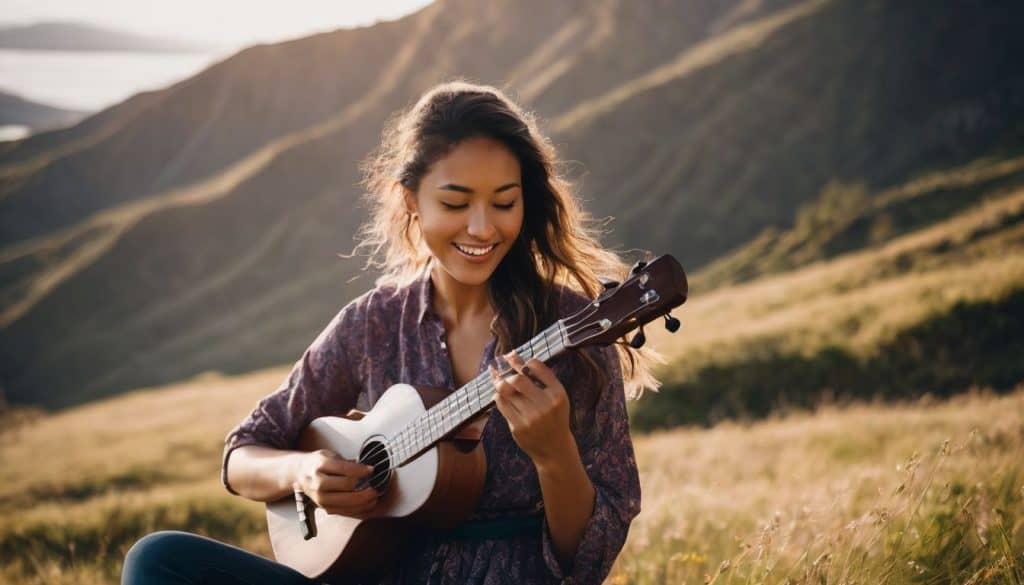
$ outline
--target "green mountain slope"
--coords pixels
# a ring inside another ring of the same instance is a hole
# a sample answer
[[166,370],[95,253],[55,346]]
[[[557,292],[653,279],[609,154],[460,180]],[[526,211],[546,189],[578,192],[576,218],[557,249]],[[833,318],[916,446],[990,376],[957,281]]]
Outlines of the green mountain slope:
[[615,215],[611,244],[676,254],[690,270],[744,244],[768,227],[784,230],[798,221],[794,209],[817,198],[828,183],[865,184],[869,193],[882,193],[918,176],[984,157],[1006,158],[1020,147],[1022,39],[1015,31],[1024,9],[1009,1],[985,11],[961,1],[936,10],[932,2],[723,2],[694,1],[642,3],[440,2],[399,21],[248,49],[169,89],[128,102],[61,134],[36,136],[0,154],[0,296],[0,383],[10,401],[62,406],[211,369],[235,372],[293,360],[342,304],[371,285],[371,276],[350,283],[359,261],[339,262],[334,253],[350,250],[360,221],[357,163],[376,145],[384,119],[433,83],[459,75],[499,85],[508,82],[539,115],[568,160],[589,208],[598,216]]
[[[843,209],[820,205],[804,213],[797,227],[759,242],[695,275],[692,302],[681,311],[685,335],[657,339],[674,359],[662,372],[666,387],[633,405],[634,424],[643,429],[740,417],[759,417],[781,408],[815,406],[824,401],[856,399],[905,399],[927,394],[945,396],[975,386],[1007,391],[1024,379],[1024,246],[1024,157],[1005,161],[985,161],[918,180],[880,194],[838,199],[868,203]],[[817,217],[818,229],[811,229],[809,217]],[[720,284],[743,279],[740,284]]]

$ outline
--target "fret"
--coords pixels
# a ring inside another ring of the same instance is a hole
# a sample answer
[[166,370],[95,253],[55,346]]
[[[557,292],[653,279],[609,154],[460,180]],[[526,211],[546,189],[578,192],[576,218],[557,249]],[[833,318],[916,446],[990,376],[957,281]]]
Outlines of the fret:
[[482,408],[488,404],[493,398],[493,396],[496,391],[493,381],[489,377],[481,381],[480,389],[477,395],[477,404],[478,408]]
[[550,346],[550,329],[546,330],[543,338],[544,348],[544,361],[546,361],[552,357]]
[[469,416],[474,410],[476,402],[475,397],[476,395],[477,381],[481,378],[478,376],[469,387],[467,387],[464,397],[466,415]]
[[[494,388],[489,374],[485,371],[420,415],[405,428],[398,432],[392,440],[393,455],[396,465],[404,464],[408,458],[430,446],[475,415],[493,405]],[[556,322],[515,350],[525,362],[534,358],[546,362],[563,351],[568,345],[567,331],[562,321]],[[496,356],[495,365],[499,372],[506,375],[514,370],[502,356]]]
[[399,456],[404,447],[404,441],[403,437],[404,433],[404,429],[398,432],[395,436],[389,439],[393,450],[392,457],[399,458]]
[[495,390],[494,385],[490,377],[480,379],[480,381],[476,394],[476,406],[478,410],[485,408],[492,400]]
[[483,404],[489,393],[493,393],[493,383],[492,385],[489,376],[485,378],[482,377],[475,380],[473,395],[475,409],[479,410],[483,408]]

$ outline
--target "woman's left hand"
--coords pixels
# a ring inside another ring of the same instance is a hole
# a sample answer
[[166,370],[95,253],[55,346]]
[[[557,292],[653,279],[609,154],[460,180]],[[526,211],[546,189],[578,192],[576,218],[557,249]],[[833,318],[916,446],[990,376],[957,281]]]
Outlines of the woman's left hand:
[[555,463],[563,458],[575,443],[569,428],[570,405],[565,388],[551,369],[538,359],[532,359],[525,363],[518,355],[513,352],[505,356],[506,360],[516,373],[502,378],[494,368],[489,368],[496,388],[495,399],[496,406],[508,422],[513,439],[537,466]]

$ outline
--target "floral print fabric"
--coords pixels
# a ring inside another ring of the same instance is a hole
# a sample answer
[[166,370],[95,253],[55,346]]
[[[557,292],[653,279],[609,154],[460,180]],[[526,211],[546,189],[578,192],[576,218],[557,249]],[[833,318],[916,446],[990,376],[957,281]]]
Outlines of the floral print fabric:
[[[596,490],[595,507],[570,567],[559,566],[545,518],[537,533],[490,540],[447,539],[440,535],[418,542],[380,583],[387,584],[444,584],[599,583],[606,577],[625,540],[630,522],[640,511],[640,486],[625,406],[622,375],[614,348],[588,347],[585,351],[607,371],[609,381],[599,389],[584,376],[579,355],[572,349],[548,362],[567,390],[576,422],[573,431],[584,466]],[[446,345],[444,324],[432,305],[433,285],[427,269],[415,281],[404,287],[380,286],[346,304],[309,346],[280,386],[258,403],[253,411],[226,436],[221,475],[225,488],[234,493],[226,478],[227,462],[233,450],[244,445],[259,444],[281,449],[293,449],[303,428],[315,417],[346,414],[352,407],[368,411],[390,386],[397,383],[454,390],[455,384]],[[482,438],[487,460],[485,489],[470,520],[538,513],[543,516],[543,503],[537,473],[530,459],[514,442],[505,419],[497,409],[492,410]],[[560,293],[559,316],[572,315],[589,301],[581,295],[564,287]],[[481,356],[480,372],[493,362],[494,338]]]

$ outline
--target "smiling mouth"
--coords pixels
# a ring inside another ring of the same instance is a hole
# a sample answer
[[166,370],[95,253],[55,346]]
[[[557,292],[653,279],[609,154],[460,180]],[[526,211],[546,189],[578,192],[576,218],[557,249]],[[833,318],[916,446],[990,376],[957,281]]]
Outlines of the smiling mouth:
[[471,246],[453,242],[454,247],[466,255],[477,257],[486,255],[496,248],[497,244],[493,244],[486,246]]

